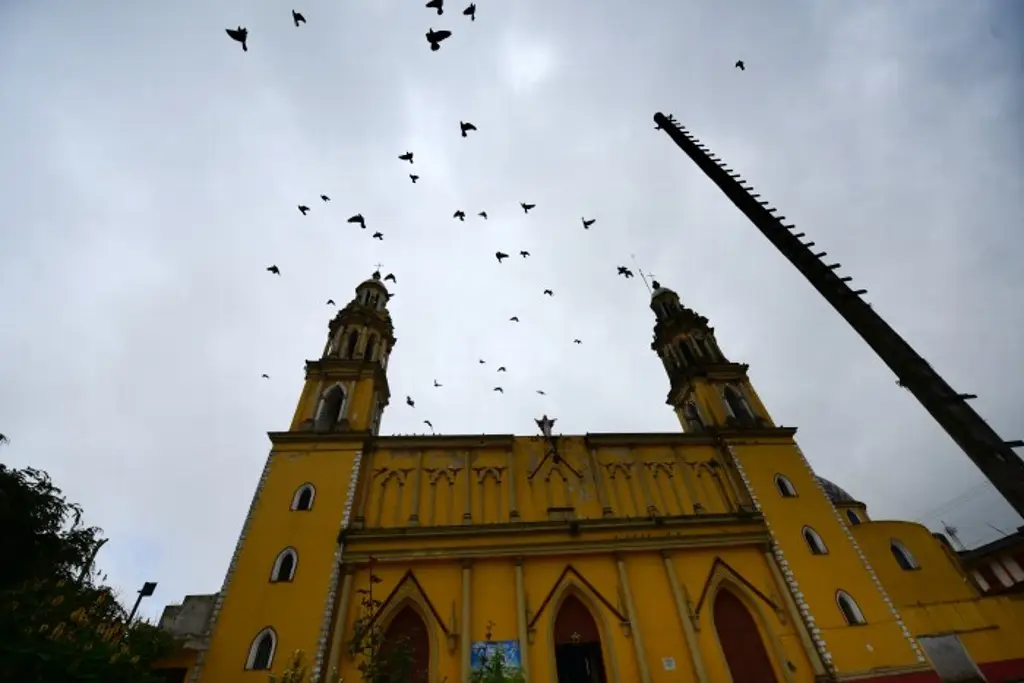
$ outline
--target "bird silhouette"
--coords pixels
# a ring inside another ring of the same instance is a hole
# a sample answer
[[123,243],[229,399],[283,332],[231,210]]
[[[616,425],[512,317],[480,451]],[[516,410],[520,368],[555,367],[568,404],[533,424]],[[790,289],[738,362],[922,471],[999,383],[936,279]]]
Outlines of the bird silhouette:
[[390,281],[393,282],[397,284],[397,281],[395,275],[391,273],[389,273],[383,278],[385,282],[386,281]]
[[476,214],[486,220],[488,217],[486,211],[482,211]]
[[465,220],[465,215],[464,211],[460,210],[458,210],[453,214],[453,218],[457,218],[458,220],[463,221]]
[[270,265],[272,266],[266,268],[267,271],[271,273],[276,275],[280,275],[280,271],[278,267],[275,265]]
[[410,180],[411,178],[412,183],[416,183],[420,176],[412,174],[409,174]]
[[425,8],[436,9],[438,16],[443,14],[443,0],[431,0],[425,4]]
[[471,21],[475,21],[476,5],[472,2],[467,8],[463,10],[463,14],[470,17]]
[[508,255],[500,251],[499,251],[494,254],[495,255],[499,263],[499,264],[503,261],[501,260],[508,258]]
[[440,384],[436,379],[433,382],[433,386],[436,387],[441,387],[444,385]]
[[504,393],[502,387],[498,386],[493,389],[493,391],[497,392]]
[[546,392],[542,390],[536,390],[536,393],[540,395],[546,395]]
[[302,205],[298,205],[298,210],[303,214],[301,215],[306,215],[310,209],[308,206]]
[[406,153],[398,157],[400,160],[407,161],[411,164],[414,163],[414,154],[407,151]]
[[434,427],[430,421],[428,420],[427,420],[422,421],[429,427],[433,433]]
[[477,361],[479,362],[477,363],[481,364],[485,364],[485,360],[481,359]]
[[322,201],[326,203],[330,201],[330,197],[324,194],[321,194],[320,197]]
[[744,60],[738,60],[735,64],[735,68],[737,68],[741,70],[745,70],[745,65],[743,61]]
[[526,258],[530,256],[530,252],[528,251],[523,250],[519,252],[522,258]]
[[415,403],[411,397],[407,396],[406,399],[406,403],[411,407],[415,407]]
[[589,229],[591,225],[595,223],[596,219],[592,219],[588,220],[584,218],[581,218],[582,223],[584,229]]
[[375,232],[372,236],[372,238],[382,241],[383,241],[383,234],[380,232]]
[[263,374],[262,373],[261,378],[266,379],[270,379],[270,378],[268,374]]
[[535,208],[535,204],[529,204],[522,202],[520,204],[524,211],[524,213],[528,214],[531,209]]
[[364,218],[361,213],[359,213],[347,219],[347,223],[359,224],[362,229],[366,229],[366,223]]
[[0,444],[6,443],[9,444],[10,442],[8,438],[4,434],[0,433]]
[[451,31],[443,30],[439,31],[435,31],[431,28],[426,35],[426,38],[430,46],[431,51],[438,51],[440,48],[440,43],[451,36]]
[[520,322],[518,316],[511,316],[509,320],[513,322]]
[[247,51],[247,39],[248,29],[240,26],[236,29],[225,29],[230,38],[241,44],[243,51]]
[[502,366],[497,369],[497,372],[507,372],[505,366]]
[[578,345],[582,344],[582,341],[579,339],[574,339],[573,342],[574,344],[578,344]]
[[294,24],[297,28],[301,23],[306,23],[306,19],[301,13],[297,12],[293,8],[292,15]]
[[618,266],[617,269],[618,274],[623,276],[628,279],[634,276],[633,272],[628,268],[624,266]]
[[553,291],[549,289],[545,289],[543,292],[543,294],[554,297],[553,296]]
[[461,134],[464,138],[468,137],[468,131],[476,131],[477,129],[474,124],[468,122],[464,122],[460,121],[460,126]]
[[329,299],[326,301],[326,305],[335,306],[337,305],[333,299]]

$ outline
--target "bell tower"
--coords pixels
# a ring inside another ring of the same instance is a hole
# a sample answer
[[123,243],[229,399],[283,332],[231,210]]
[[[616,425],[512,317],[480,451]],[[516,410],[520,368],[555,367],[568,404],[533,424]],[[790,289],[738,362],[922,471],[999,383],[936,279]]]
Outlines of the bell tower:
[[391,296],[381,279],[380,271],[375,271],[370,278],[356,287],[354,297],[328,324],[328,337],[320,359],[307,361],[305,384],[289,431],[309,431],[319,433],[364,432],[374,436],[378,433],[384,408],[388,405],[390,394],[386,372],[389,357],[396,341],[387,304]]
[[705,317],[682,305],[676,293],[654,281],[650,305],[656,316],[652,348],[662,360],[670,381],[670,389],[666,402],[673,407],[685,432],[692,433],[715,427],[733,429],[773,427],[771,419],[750,383],[746,372],[749,366],[728,360],[719,347],[712,328]]

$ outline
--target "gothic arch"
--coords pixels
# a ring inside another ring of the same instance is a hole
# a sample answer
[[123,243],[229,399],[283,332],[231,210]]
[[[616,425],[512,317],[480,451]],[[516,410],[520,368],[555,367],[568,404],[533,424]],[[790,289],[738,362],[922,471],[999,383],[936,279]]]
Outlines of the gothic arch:
[[268,626],[261,630],[252,641],[247,655],[245,667],[246,670],[271,670],[277,645],[277,635],[274,629]]
[[332,430],[336,424],[343,419],[348,410],[349,390],[342,382],[336,382],[322,391],[318,399],[316,411],[314,418],[314,430]]
[[349,333],[343,351],[342,358],[349,359],[354,359],[358,344],[360,335],[360,331],[358,327],[353,327]]
[[762,683],[772,682],[777,683],[779,666],[774,662],[764,638],[765,627],[758,622],[750,606],[732,586],[721,586],[715,593],[710,603],[709,615],[715,639],[724,664],[723,681],[733,683],[737,674],[742,674],[741,683],[752,680]]
[[299,487],[293,495],[291,510],[296,511],[311,511],[315,497],[315,488],[312,483],[307,482]]
[[[722,662],[725,662],[725,654],[718,639],[713,607],[720,591],[729,590],[744,605],[757,627],[777,680],[794,683],[791,670],[782,665],[786,658],[778,633],[769,627],[770,622],[764,609],[763,597],[757,596],[747,585],[733,577],[726,565],[720,564],[715,570],[705,589],[705,595],[709,597],[706,604],[711,606],[707,612],[712,634],[714,634],[716,647]],[[724,683],[734,683],[726,666]]]
[[438,675],[439,643],[437,621],[433,612],[421,593],[417,583],[405,582],[398,589],[401,595],[383,605],[375,620],[380,627],[382,633],[386,633],[395,618],[407,607],[416,613],[426,629],[429,648],[429,657],[428,682],[433,683],[439,680]]
[[548,654],[548,672],[557,672],[555,641],[554,636],[557,617],[565,601],[571,596],[579,600],[589,612],[597,627],[600,637],[607,680],[611,683],[620,682],[619,668],[610,626],[605,611],[601,609],[602,600],[596,599],[591,588],[576,578],[572,572],[564,572],[559,586],[551,597],[547,606],[547,631],[545,644]]

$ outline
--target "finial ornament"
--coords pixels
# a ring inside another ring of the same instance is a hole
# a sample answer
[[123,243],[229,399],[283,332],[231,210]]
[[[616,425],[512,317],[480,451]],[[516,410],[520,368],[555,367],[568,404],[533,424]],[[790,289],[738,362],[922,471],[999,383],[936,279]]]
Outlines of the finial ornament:
[[551,431],[557,419],[548,418],[545,413],[540,419],[535,419],[535,421],[542,433],[547,439],[551,439],[552,435]]
[[[648,276],[651,276],[651,274],[645,274],[639,266],[636,260],[635,254],[631,254],[631,258],[639,273],[643,282],[647,288],[649,293],[653,295],[653,292],[651,286],[648,282]],[[653,287],[657,289],[658,287],[656,282]]]

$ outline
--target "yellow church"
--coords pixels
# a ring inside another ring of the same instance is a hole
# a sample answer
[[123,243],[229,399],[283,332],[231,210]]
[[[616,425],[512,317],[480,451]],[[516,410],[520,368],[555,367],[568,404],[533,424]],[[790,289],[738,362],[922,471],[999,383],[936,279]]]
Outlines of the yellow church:
[[872,520],[861,502],[815,474],[789,427],[776,426],[748,378],[746,365],[727,358],[706,318],[683,305],[674,291],[653,283],[654,342],[670,383],[667,401],[682,426],[678,432],[557,434],[552,418],[540,416],[537,435],[379,436],[379,424],[390,397],[386,368],[397,341],[387,306],[389,294],[378,272],[357,287],[354,298],[333,318],[320,359],[306,362],[305,382],[289,430],[268,434],[273,444],[220,592],[211,598],[202,635],[172,662],[190,683],[261,683],[285,668],[295,651],[306,653],[312,681],[357,683],[366,661],[351,644],[376,628],[386,649],[399,640],[412,650],[410,683],[470,683],[484,653],[500,651],[528,683],[800,683],[816,681],[884,681],[891,683],[1024,680],[1024,595],[984,596],[944,538],[915,523]]

